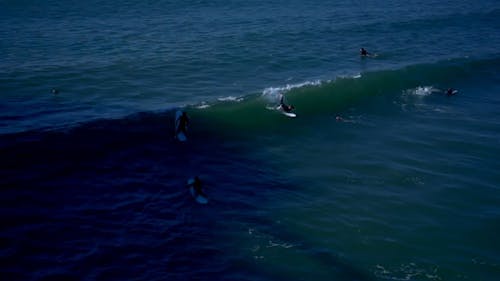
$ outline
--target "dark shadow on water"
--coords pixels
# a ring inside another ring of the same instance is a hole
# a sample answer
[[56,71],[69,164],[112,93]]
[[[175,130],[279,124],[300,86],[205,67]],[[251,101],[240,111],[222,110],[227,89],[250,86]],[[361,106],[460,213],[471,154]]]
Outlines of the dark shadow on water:
[[[256,187],[270,190],[281,187],[268,181],[273,169],[252,156],[256,148],[240,139],[221,138],[217,131],[194,127],[190,143],[180,144],[172,138],[173,120],[169,113],[151,114],[146,113],[119,120],[99,120],[67,131],[55,132],[31,132],[1,137],[0,142],[1,171],[0,188],[1,221],[0,230],[0,275],[12,280],[233,280],[277,280],[290,279],[289,274],[271,269],[256,268],[232,249],[233,244],[222,241],[226,223],[220,219],[230,219],[260,225],[273,225],[259,210],[263,195]],[[303,244],[296,249],[319,264],[328,266],[333,280],[375,280],[370,275],[345,262],[328,251],[314,251],[315,245]],[[207,183],[207,192],[212,200],[207,207],[195,204],[184,188],[186,179],[196,174],[202,175]],[[303,241],[300,234],[281,232],[276,236],[294,241]]]

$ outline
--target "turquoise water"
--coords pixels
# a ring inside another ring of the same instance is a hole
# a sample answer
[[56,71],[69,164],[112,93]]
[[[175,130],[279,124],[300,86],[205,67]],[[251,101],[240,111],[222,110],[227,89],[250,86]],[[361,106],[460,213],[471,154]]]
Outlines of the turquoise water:
[[[500,278],[500,190],[499,132],[500,78],[500,6],[498,1],[421,1],[417,2],[333,1],[123,1],[119,4],[96,0],[84,2],[62,1],[0,1],[0,183],[0,280],[496,280]],[[187,143],[180,144],[172,138],[175,109],[185,109],[191,118]],[[206,205],[197,205],[184,188],[185,180],[198,174],[211,201]],[[274,109],[281,93],[296,108],[297,118],[287,118]],[[359,58],[360,46],[378,56]],[[458,95],[446,96],[443,90],[452,87],[458,89]]]

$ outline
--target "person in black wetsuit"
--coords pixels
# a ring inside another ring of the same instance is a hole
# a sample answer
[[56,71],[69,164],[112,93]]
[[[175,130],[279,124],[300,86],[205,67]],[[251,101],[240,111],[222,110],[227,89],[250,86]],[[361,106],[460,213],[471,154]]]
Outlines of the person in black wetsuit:
[[177,129],[177,134],[181,132],[183,132],[185,135],[187,131],[187,127],[189,123],[189,119],[186,112],[184,110],[179,118],[179,125]]
[[370,54],[366,49],[362,48],[360,50],[360,55],[363,57],[369,56]]
[[188,188],[193,187],[195,191],[195,193],[204,197],[207,197],[205,193],[203,192],[202,187],[202,182],[197,175],[195,178],[194,176],[194,181],[190,184],[187,185]]
[[452,96],[458,93],[458,91],[456,89],[452,88],[448,88],[446,91],[446,95],[448,96]]
[[284,95],[281,95],[280,101],[280,105],[279,105],[283,111],[287,112],[288,113],[292,112],[295,109],[293,105],[286,105],[284,102]]

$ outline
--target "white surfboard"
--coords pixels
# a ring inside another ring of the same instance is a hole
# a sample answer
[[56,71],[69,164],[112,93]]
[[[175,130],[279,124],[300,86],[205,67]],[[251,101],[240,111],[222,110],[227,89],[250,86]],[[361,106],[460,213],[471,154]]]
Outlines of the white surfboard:
[[191,195],[195,200],[197,203],[202,204],[207,204],[209,200],[208,199],[208,198],[200,194],[198,194],[193,186],[194,180],[195,179],[191,178],[187,181],[187,185],[190,186],[189,189]]
[[292,112],[288,112],[284,111],[282,107],[281,106],[280,104],[276,109],[281,113],[286,116],[291,118],[295,118],[297,116],[296,114]]
[[186,141],[187,139],[186,135],[182,131],[178,132],[178,130],[180,123],[180,119],[182,115],[182,111],[178,110],[176,113],[175,118],[175,132],[174,130],[175,138],[178,140],[182,142]]

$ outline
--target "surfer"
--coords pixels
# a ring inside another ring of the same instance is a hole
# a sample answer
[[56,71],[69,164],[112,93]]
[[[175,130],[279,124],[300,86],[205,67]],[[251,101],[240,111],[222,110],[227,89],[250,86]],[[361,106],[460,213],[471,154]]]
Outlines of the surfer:
[[296,108],[292,105],[286,105],[284,102],[284,95],[281,95],[280,101],[280,105],[278,106],[285,112],[290,113]]
[[187,185],[187,188],[193,187],[195,191],[195,193],[202,196],[206,198],[207,197],[202,190],[202,183],[198,176],[195,176],[193,182]]
[[189,119],[186,112],[184,110],[179,118],[179,124],[177,132],[177,134],[181,132],[182,132],[185,134],[186,134],[188,123],[189,125]]
[[458,93],[458,92],[457,90],[452,88],[448,88],[446,91],[446,95],[448,96],[452,96]]
[[360,54],[362,57],[369,56],[370,54],[368,51],[363,48],[360,49]]

